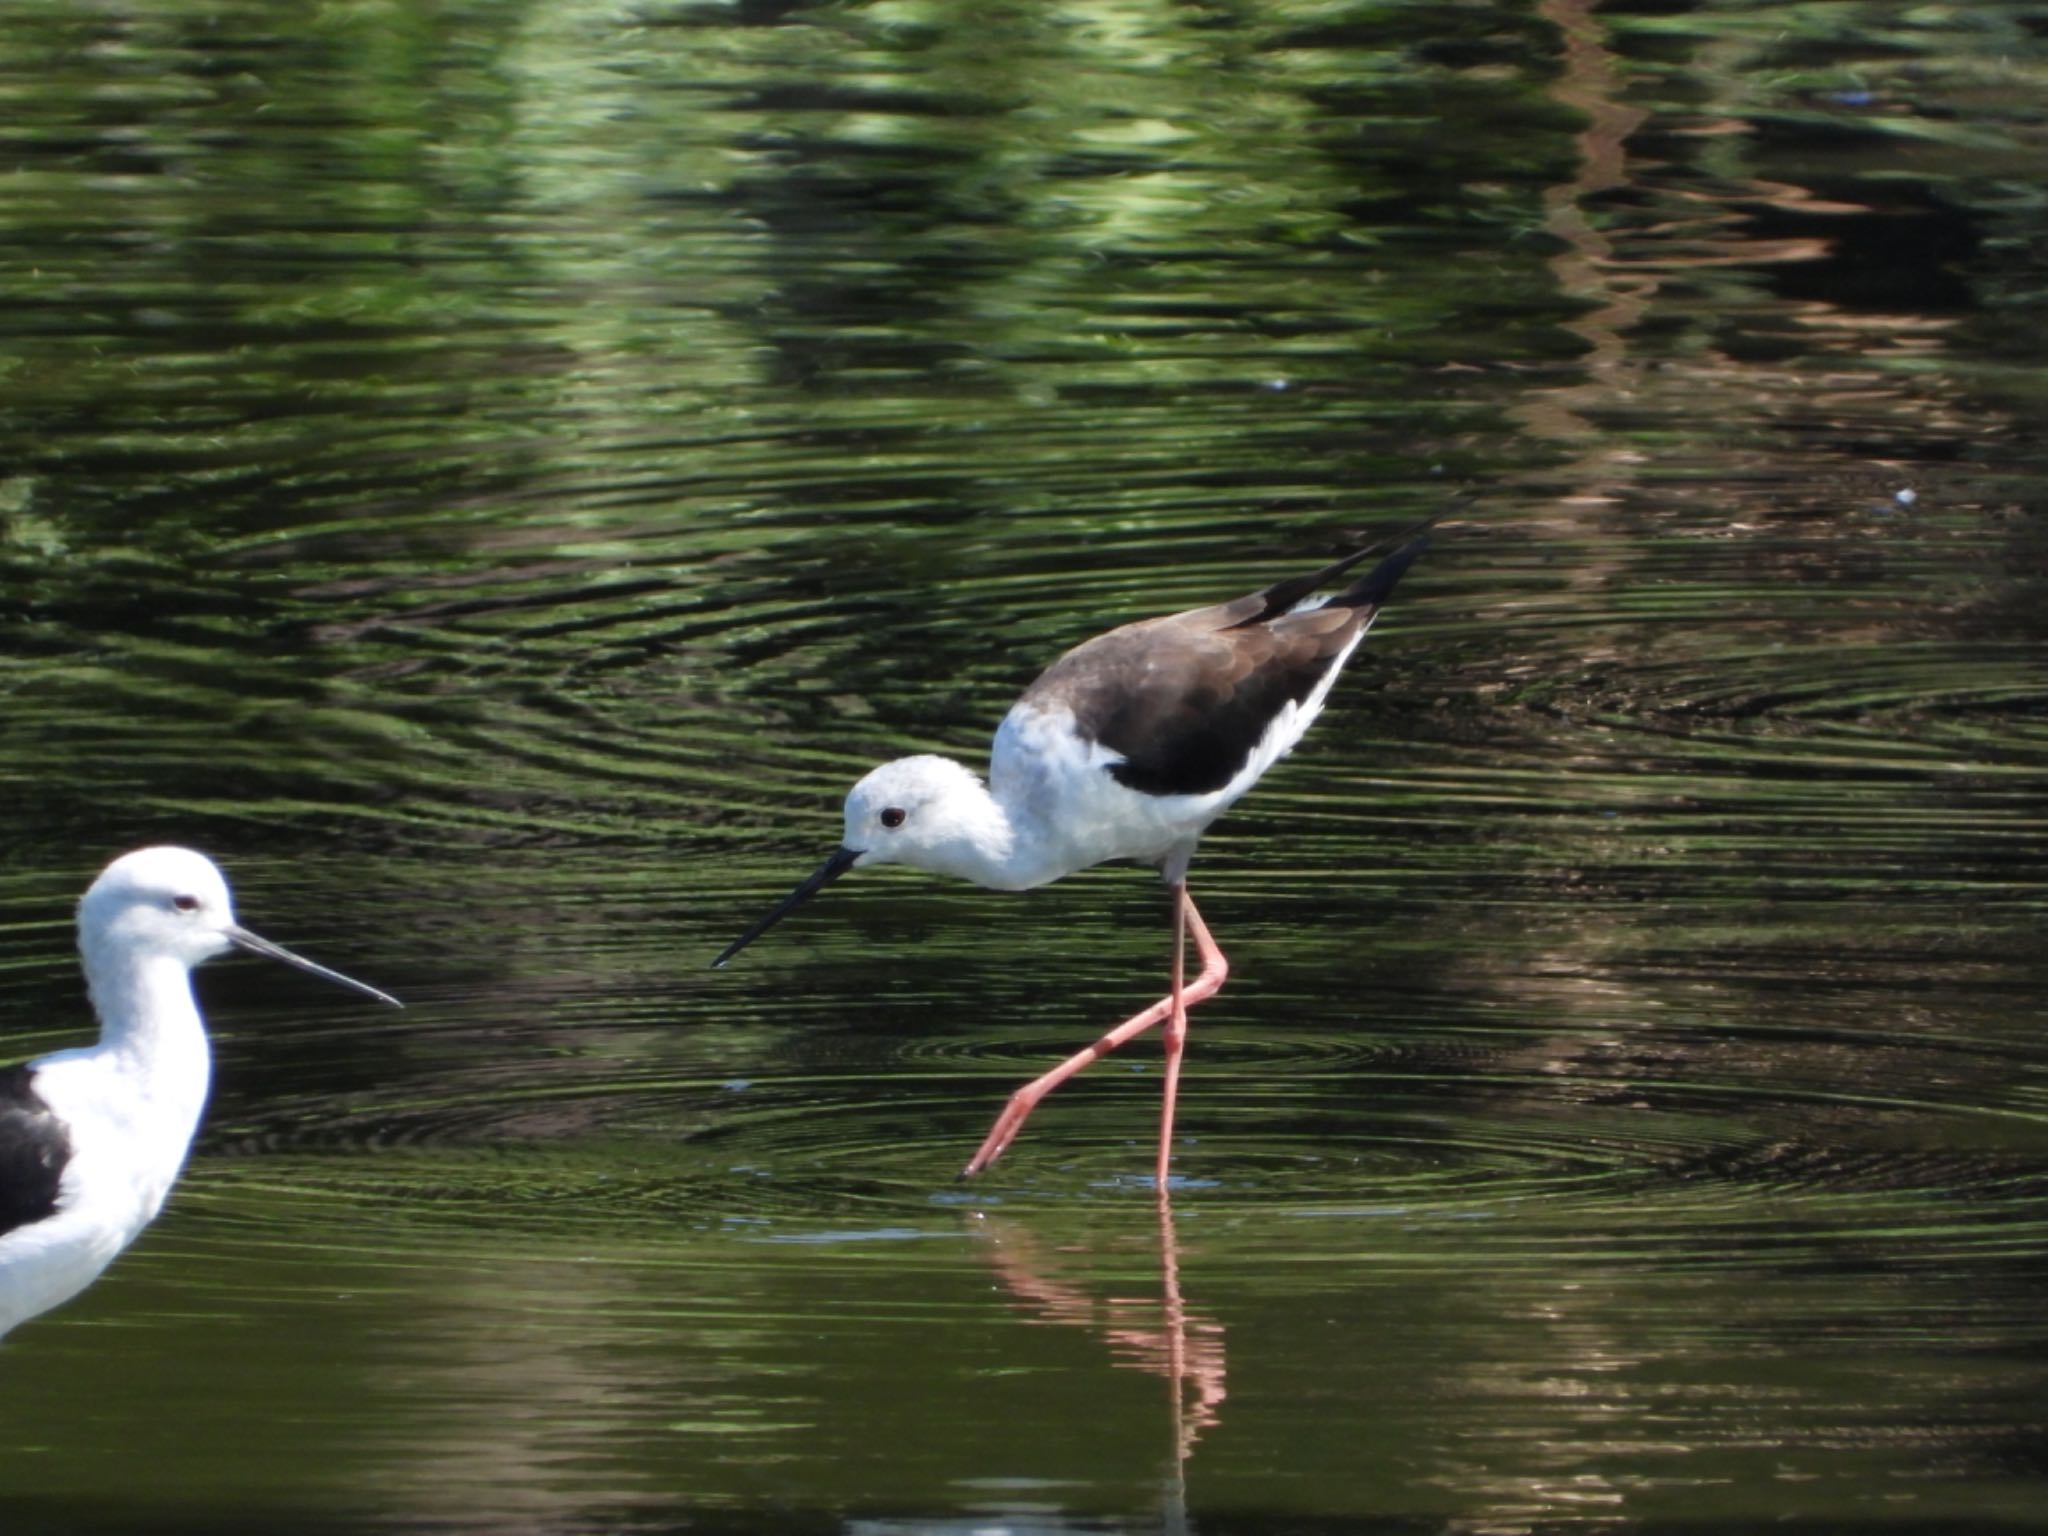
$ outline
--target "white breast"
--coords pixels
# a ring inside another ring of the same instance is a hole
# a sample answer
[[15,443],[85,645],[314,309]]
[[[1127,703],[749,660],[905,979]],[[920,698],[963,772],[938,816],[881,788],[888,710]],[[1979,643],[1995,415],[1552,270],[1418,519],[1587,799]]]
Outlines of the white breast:
[[1119,783],[1109,770],[1120,756],[1077,735],[1071,715],[1060,709],[1043,710],[1021,704],[1009,711],[997,732],[991,763],[990,789],[1026,840],[1042,849],[1042,871],[1027,883],[1036,885],[1111,859],[1157,863],[1196,837],[1232,796],[1156,796],[1134,791]]
[[0,1237],[0,1332],[67,1300],[91,1282],[159,1213],[184,1160],[204,1106],[211,1068],[202,1049],[164,1054],[145,1065],[134,1056],[97,1047],[57,1053],[36,1061],[35,1091],[68,1128],[72,1153],[61,1174],[56,1213]]

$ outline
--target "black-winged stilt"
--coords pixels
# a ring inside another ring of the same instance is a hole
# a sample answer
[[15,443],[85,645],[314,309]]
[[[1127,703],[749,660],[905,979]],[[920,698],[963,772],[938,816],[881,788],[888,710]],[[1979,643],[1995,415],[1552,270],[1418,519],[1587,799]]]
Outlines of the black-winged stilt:
[[[1166,1186],[1187,1008],[1216,993],[1228,966],[1187,892],[1186,872],[1202,832],[1300,740],[1397,581],[1428,544],[1424,523],[1364,577],[1322,600],[1311,595],[1393,541],[1372,545],[1307,576],[1290,579],[1234,601],[1126,625],[1089,640],[1058,659],[1021,696],[996,730],[987,787],[967,768],[947,758],[920,754],[881,765],[857,783],[844,804],[844,843],[820,868],[716,957],[717,968],[848,869],[901,862],[1002,890],[1025,890],[1110,859],[1155,864],[1172,893],[1174,940],[1170,993],[1015,1093],[962,1175],[973,1176],[1000,1157],[1037,1103],[1059,1083],[1162,1020],[1166,1024],[1164,1101],[1156,1168],[1159,1188]],[[1192,935],[1201,963],[1199,976],[1184,985],[1185,938]]]
[[78,909],[79,945],[91,999],[102,1026],[99,1044],[56,1052],[0,1070],[0,1333],[68,1299],[86,1287],[156,1216],[180,1169],[209,1091],[210,1057],[204,1025],[192,994],[190,969],[232,947],[278,959],[397,1007],[397,999],[261,938],[235,923],[228,887],[212,861],[183,847],[151,847],[126,854],[110,864],[83,896]]

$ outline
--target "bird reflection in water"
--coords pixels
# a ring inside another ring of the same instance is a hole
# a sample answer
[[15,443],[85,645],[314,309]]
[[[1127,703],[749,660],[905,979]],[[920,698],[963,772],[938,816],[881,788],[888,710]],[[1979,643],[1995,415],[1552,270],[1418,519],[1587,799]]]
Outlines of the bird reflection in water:
[[1047,1254],[1018,1222],[979,1213],[992,1266],[1006,1291],[1039,1321],[1076,1326],[1103,1335],[1116,1365],[1162,1377],[1168,1384],[1172,1457],[1169,1469],[1178,1509],[1185,1513],[1185,1471],[1199,1436],[1218,1423],[1226,1391],[1225,1337],[1221,1323],[1187,1308],[1180,1283],[1179,1250],[1169,1192],[1161,1187],[1155,1201],[1161,1289],[1158,1298],[1113,1296],[1104,1303],[1058,1274],[1059,1256]]

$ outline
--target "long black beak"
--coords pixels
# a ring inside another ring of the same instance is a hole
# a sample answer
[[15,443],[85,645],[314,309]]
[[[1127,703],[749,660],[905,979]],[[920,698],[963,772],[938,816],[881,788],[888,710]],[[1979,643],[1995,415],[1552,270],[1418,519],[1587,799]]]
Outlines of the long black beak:
[[391,1006],[402,1008],[403,1004],[394,997],[376,988],[314,962],[237,925],[230,925],[223,931],[232,944],[246,951],[284,962],[309,973],[352,989]]
[[740,951],[853,866],[862,855],[862,851],[842,847],[834,852],[822,866],[724,950],[712,963],[712,968],[722,968]]

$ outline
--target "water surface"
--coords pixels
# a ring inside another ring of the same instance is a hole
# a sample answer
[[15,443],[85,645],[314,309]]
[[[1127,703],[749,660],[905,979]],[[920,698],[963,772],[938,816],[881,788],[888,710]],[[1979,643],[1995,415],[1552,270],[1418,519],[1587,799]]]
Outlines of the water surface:
[[[222,860],[250,925],[407,998],[397,1016],[272,968],[224,962],[200,980],[218,1051],[211,1115],[167,1213],[91,1292],[0,1345],[7,1531],[1383,1530],[2039,1528],[2048,1327],[2048,1052],[2040,1027],[2048,665],[2042,660],[2040,6],[1431,4],[19,7],[0,46],[12,167],[0,213],[0,743],[0,1056],[71,1044],[86,1026],[69,907],[106,857],[147,840],[190,842]],[[1063,1088],[990,1175],[954,1179],[1009,1089],[1154,996],[1165,976],[1165,899],[1144,871],[1104,868],[1019,898],[889,870],[852,877],[718,974],[707,960],[835,844],[842,791],[872,761],[915,749],[979,759],[1007,701],[1057,652],[1112,623],[1237,594],[1455,503],[1304,747],[1207,838],[1192,878],[1235,973],[1195,1019],[1169,1206],[1149,1186],[1158,1056],[1142,1044]]]

